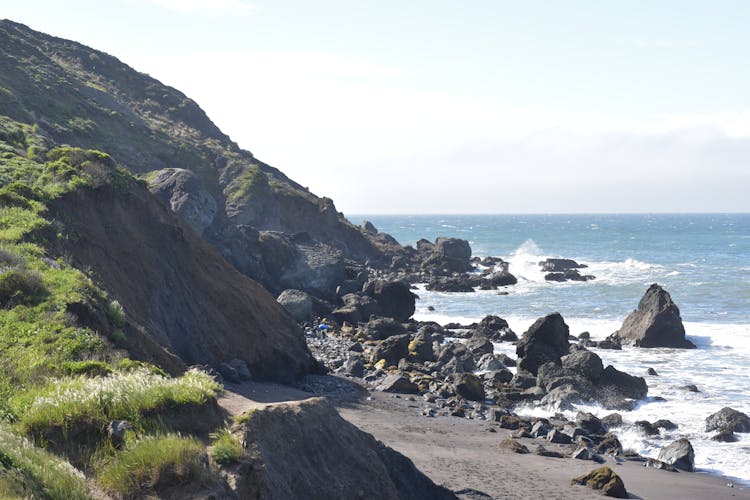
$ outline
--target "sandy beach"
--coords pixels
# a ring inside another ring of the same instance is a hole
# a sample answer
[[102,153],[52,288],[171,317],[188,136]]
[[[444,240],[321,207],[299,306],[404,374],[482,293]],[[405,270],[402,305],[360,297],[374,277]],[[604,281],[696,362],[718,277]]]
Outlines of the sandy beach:
[[[500,449],[498,445],[503,438],[510,437],[511,432],[490,422],[452,417],[428,418],[420,415],[420,405],[404,396],[359,390],[343,379],[317,377],[315,387],[319,390],[327,385],[335,391],[315,391],[330,398],[344,418],[411,459],[414,464],[434,481],[447,487],[467,499],[590,499],[603,498],[600,494],[584,487],[570,485],[571,479],[600,466],[592,461],[543,457],[533,453],[542,444],[547,450],[565,452],[567,448],[539,439],[519,439],[532,453],[516,454]],[[606,462],[622,479],[631,498],[651,499],[729,499],[750,498],[750,488],[736,484],[729,479],[704,473],[670,472],[645,467],[640,463],[606,457]],[[220,404],[234,415],[247,409],[277,402],[306,399],[310,393],[286,386],[253,382],[241,385],[228,385]]]

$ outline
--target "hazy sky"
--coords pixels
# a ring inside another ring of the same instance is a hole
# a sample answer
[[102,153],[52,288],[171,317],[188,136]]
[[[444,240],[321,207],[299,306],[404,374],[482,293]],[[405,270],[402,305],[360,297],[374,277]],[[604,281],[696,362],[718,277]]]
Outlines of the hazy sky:
[[73,39],[108,53],[194,98],[223,131],[262,160],[277,167],[318,195],[331,197],[344,213],[672,212],[750,211],[750,1],[427,1],[201,0],[43,1],[3,2],[0,15],[52,34]]

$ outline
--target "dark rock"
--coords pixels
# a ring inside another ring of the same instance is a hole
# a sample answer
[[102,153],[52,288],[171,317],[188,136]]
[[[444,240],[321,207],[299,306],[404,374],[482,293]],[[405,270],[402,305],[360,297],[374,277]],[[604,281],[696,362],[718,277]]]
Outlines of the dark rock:
[[658,373],[651,367],[647,369],[647,375],[654,376],[658,376]]
[[663,429],[667,431],[675,430],[679,427],[676,424],[669,420],[665,419],[661,419],[656,421],[652,424],[654,428],[659,429]]
[[367,282],[363,288],[363,292],[374,299],[380,307],[385,316],[393,318],[398,321],[406,321],[414,314],[416,295],[411,292],[408,284],[400,281],[371,280]]
[[661,449],[659,454],[658,459],[671,465],[678,469],[690,472],[694,472],[694,451],[690,442],[686,438],[682,438]]
[[[351,324],[355,324],[359,322],[368,322],[372,316],[380,316],[384,314],[388,316],[375,299],[367,295],[363,295],[355,293],[350,293],[340,297],[345,309],[354,308],[357,312],[359,317],[348,322]],[[334,310],[334,316],[337,314]]]
[[402,335],[406,333],[406,331],[402,324],[390,318],[376,318],[371,320],[362,328],[362,333],[369,338],[375,340],[383,340],[395,335]]
[[697,393],[700,392],[696,385],[690,384],[691,385],[682,386],[678,388],[685,390],[689,392]]
[[544,276],[544,279],[547,281],[559,282],[572,281],[589,281],[595,279],[595,276],[591,275],[582,275],[576,270],[567,270],[563,272],[559,272],[549,273]]
[[538,264],[543,272],[559,272],[571,269],[587,268],[587,265],[578,263],[572,259],[554,258],[549,258],[538,263]]
[[588,435],[603,435],[607,432],[605,426],[600,419],[591,413],[579,411],[576,416],[575,419],[576,424],[580,426]]
[[352,376],[360,378],[364,375],[364,364],[361,358],[357,356],[358,357],[349,357],[344,365],[344,369],[346,373]]
[[739,439],[734,433],[731,429],[723,429],[709,439],[714,441],[721,442],[735,442],[739,440]]
[[603,340],[593,343],[593,347],[596,347],[600,349],[617,350],[621,350],[622,348],[620,338],[615,336],[611,336]]
[[648,436],[657,435],[659,434],[659,430],[653,426],[650,422],[644,420],[634,421],[634,426],[642,433]]
[[445,345],[440,352],[437,361],[442,367],[443,371],[447,373],[457,373],[470,372],[474,371],[476,367],[474,359],[470,351],[464,345],[452,342]]
[[551,425],[547,419],[539,419],[531,426],[530,434],[534,437],[545,437],[549,434],[552,429]]
[[459,277],[437,277],[430,280],[426,287],[427,290],[432,291],[444,292],[463,293],[475,292],[473,285],[468,276],[461,276]]
[[564,444],[570,444],[572,441],[571,436],[562,432],[557,429],[553,428],[548,433],[546,437],[548,441],[553,443]]
[[594,452],[600,454],[609,454],[616,455],[620,454],[623,450],[622,445],[617,436],[611,433],[607,433],[601,441],[596,444],[594,448]]
[[612,428],[622,426],[623,422],[622,416],[617,413],[613,413],[603,417],[601,420],[602,424],[608,428]]
[[685,331],[678,307],[673,302],[668,292],[656,284],[652,284],[641,299],[636,310],[628,315],[617,334],[624,342],[647,348],[654,347],[695,348],[694,344],[685,338]]
[[483,380],[490,385],[494,387],[503,384],[508,384],[513,378],[513,374],[508,370],[502,367],[502,369],[490,371],[482,375]]
[[471,266],[470,262],[471,256],[471,248],[468,241],[458,238],[438,237],[435,242],[434,253],[439,257],[440,265],[445,269],[451,272],[465,272],[471,270]]
[[527,389],[532,387],[536,385],[537,376],[532,376],[528,374],[516,373],[513,377],[509,384],[515,387],[522,389]]
[[457,376],[454,385],[454,389],[457,394],[465,399],[472,401],[483,401],[485,398],[485,393],[483,385],[480,379],[475,375],[471,373],[462,373]]
[[506,320],[494,315],[488,315],[479,322],[479,327],[486,332],[491,341],[514,341],[518,340],[516,335],[510,328]]
[[528,454],[529,452],[528,448],[522,444],[510,438],[506,438],[499,442],[499,448],[515,453],[522,454]]
[[409,335],[405,334],[401,335],[392,336],[384,340],[372,350],[371,363],[375,363],[383,358],[386,362],[386,365],[397,365],[400,360],[408,357]]
[[501,415],[499,421],[499,427],[507,429],[514,430],[518,429],[522,427],[527,427],[528,423],[524,420],[512,415]]
[[292,317],[299,323],[312,320],[313,302],[312,297],[305,291],[289,289],[284,291],[278,296],[277,300]]
[[516,353],[518,357],[518,367],[523,370],[536,375],[538,369],[543,363],[552,362],[561,366],[560,358],[568,353],[569,344],[568,340],[569,330],[562,317],[559,313],[553,313],[537,320],[524,334],[516,348]]
[[364,348],[360,342],[355,342],[349,346],[347,350],[351,352],[355,352],[362,353],[364,352]]
[[706,418],[706,432],[717,430],[729,430],[743,433],[750,432],[750,417],[744,413],[740,412],[729,407],[723,407],[720,411],[713,414]]
[[597,382],[598,386],[606,390],[610,390],[619,395],[636,400],[646,397],[648,390],[645,380],[641,377],[636,377],[620,371],[609,365],[603,371]]
[[405,377],[399,374],[392,374],[385,377],[378,389],[383,392],[407,394],[418,394],[419,390],[418,386]]
[[245,361],[235,358],[228,362],[230,367],[234,370],[238,377],[240,381],[248,381],[252,380],[252,375]]
[[242,379],[235,369],[227,363],[221,363],[216,366],[216,370],[222,377],[226,381],[232,383],[241,383]]
[[485,354],[492,354],[494,350],[494,346],[487,336],[479,330],[475,330],[471,337],[465,343],[466,348],[471,351],[474,356],[478,358]]
[[589,448],[585,446],[580,446],[571,454],[571,458],[582,460],[593,460],[593,454]]
[[200,178],[190,170],[175,168],[167,168],[154,173],[149,179],[149,190],[161,201],[190,224],[197,233],[202,235],[205,230],[214,220],[217,210],[217,204],[215,199],[205,187]]
[[643,465],[646,467],[673,472],[679,472],[676,468],[663,461],[651,458],[647,458]]
[[422,362],[435,361],[437,358],[435,350],[437,343],[429,329],[422,328],[417,333],[409,344],[409,354],[417,361]]
[[483,371],[490,371],[501,370],[505,368],[505,367],[497,358],[494,354],[487,353],[482,355],[476,362],[477,369]]
[[509,367],[514,367],[516,366],[516,362],[514,359],[503,353],[500,353],[496,355],[497,358],[504,366]]
[[565,455],[557,451],[549,450],[542,445],[538,445],[535,451],[535,455],[551,458],[565,458]]
[[600,468],[593,470],[588,473],[573,479],[572,484],[583,485],[602,492],[606,496],[618,498],[630,498],[622,480],[610,467],[605,466]]
[[485,276],[483,281],[487,282],[491,287],[500,287],[513,285],[517,283],[517,278],[506,269],[502,269],[491,273]]
[[590,333],[587,331],[585,331],[580,334],[579,334],[577,338],[580,340],[590,340]]
[[583,350],[574,352],[561,358],[562,366],[567,369],[580,374],[589,380],[593,382],[597,381],[603,372],[603,364],[600,357],[591,351]]

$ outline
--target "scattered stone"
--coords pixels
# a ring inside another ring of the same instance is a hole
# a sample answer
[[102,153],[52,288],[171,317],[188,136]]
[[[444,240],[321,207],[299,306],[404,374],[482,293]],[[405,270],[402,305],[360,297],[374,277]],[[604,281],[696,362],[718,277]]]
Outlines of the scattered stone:
[[661,449],[659,454],[658,459],[671,465],[678,469],[690,472],[694,472],[694,450],[689,440],[682,438]]
[[591,451],[588,447],[584,446],[580,446],[571,454],[571,458],[582,460],[593,460],[593,455]]
[[636,310],[629,314],[617,334],[623,341],[644,348],[661,347],[684,348],[695,348],[694,344],[685,338],[685,331],[678,307],[673,302],[668,292],[657,284],[652,284],[641,299]]
[[529,452],[528,448],[522,444],[510,438],[506,438],[499,442],[499,448],[515,453],[522,454],[528,454]]
[[607,466],[593,470],[586,474],[573,479],[571,484],[584,485],[596,490],[600,490],[604,495],[617,498],[628,498],[628,494],[623,482],[619,476]]
[[542,445],[538,445],[534,453],[539,456],[554,458],[565,458],[565,455],[557,451],[549,450]]
[[485,393],[483,385],[480,379],[472,373],[463,373],[458,375],[454,383],[454,391],[460,396],[471,401],[483,401],[485,398]]
[[676,468],[669,464],[660,460],[654,459],[649,457],[644,463],[644,467],[654,468],[671,472],[680,472]]
[[418,386],[402,375],[396,374],[392,374],[385,377],[378,389],[383,392],[406,394],[418,394],[419,390]]

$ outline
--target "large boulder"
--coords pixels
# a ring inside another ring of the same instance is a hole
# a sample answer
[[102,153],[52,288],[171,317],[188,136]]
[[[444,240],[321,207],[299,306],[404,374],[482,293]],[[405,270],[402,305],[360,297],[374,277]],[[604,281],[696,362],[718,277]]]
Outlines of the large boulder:
[[636,310],[629,314],[616,335],[623,340],[623,342],[646,348],[654,347],[695,348],[694,344],[685,338],[685,331],[678,307],[673,302],[668,292],[657,284],[652,284],[641,299]]
[[406,330],[402,324],[390,318],[373,318],[362,329],[362,333],[369,338],[375,340],[382,340],[395,335],[401,335],[406,333]]
[[581,375],[593,382],[597,381],[601,375],[604,369],[601,358],[597,354],[587,350],[579,350],[561,358],[563,367]]
[[333,311],[332,314],[339,322],[347,322],[354,324],[364,321],[368,321],[373,316],[380,316],[383,312],[379,304],[370,296],[353,293],[342,295],[341,299],[343,306]]
[[476,330],[466,342],[465,345],[477,359],[486,354],[492,354],[494,350],[494,346],[487,336],[480,330]]
[[411,292],[408,284],[400,281],[372,280],[365,284],[363,292],[374,299],[380,307],[384,316],[390,317],[400,321],[406,321],[415,313],[415,303],[416,295]]
[[427,498],[439,500],[456,499],[454,494],[433,482],[416,468],[410,460],[343,419],[325,399],[313,398],[298,402],[272,404],[243,415],[233,429],[246,445],[243,450],[243,456],[237,467],[226,472],[232,476],[230,483],[237,498],[303,498],[312,500],[338,498],[377,498],[408,499]]
[[454,385],[454,389],[457,394],[465,399],[472,401],[483,401],[485,398],[485,393],[482,381],[475,375],[471,373],[463,373],[458,375],[457,376]]
[[289,289],[284,291],[278,296],[277,300],[297,322],[303,322],[312,320],[313,304],[313,298],[307,293],[300,290]]
[[480,321],[479,326],[487,335],[491,341],[517,341],[518,337],[517,336],[510,327],[507,321],[502,318],[492,315],[488,315]]
[[693,448],[688,439],[681,438],[660,450],[658,460],[662,461],[675,467],[675,468],[690,472],[694,472],[694,458],[695,456]]
[[[648,391],[648,387],[643,377],[636,377],[620,371],[610,365],[605,368],[597,381],[597,385],[601,393],[606,396],[622,397],[637,400],[646,397]],[[606,407],[606,401],[603,401]]]
[[569,328],[559,313],[552,313],[538,320],[526,331],[516,347],[516,353],[518,357],[518,368],[536,375],[539,366],[550,361],[561,366],[561,357],[567,354],[569,349]]
[[735,432],[741,432],[743,433],[750,432],[750,417],[744,413],[733,409],[729,407],[725,407],[706,418],[706,431],[708,432],[716,430],[723,431],[727,430]]
[[440,256],[445,266],[449,266],[449,269],[454,272],[463,272],[471,270],[470,260],[472,251],[468,241],[459,238],[437,237],[435,244],[435,253]]
[[371,362],[375,363],[381,360],[385,360],[386,365],[397,365],[400,360],[408,357],[408,349],[410,337],[408,334],[392,336],[384,340],[372,350]]

